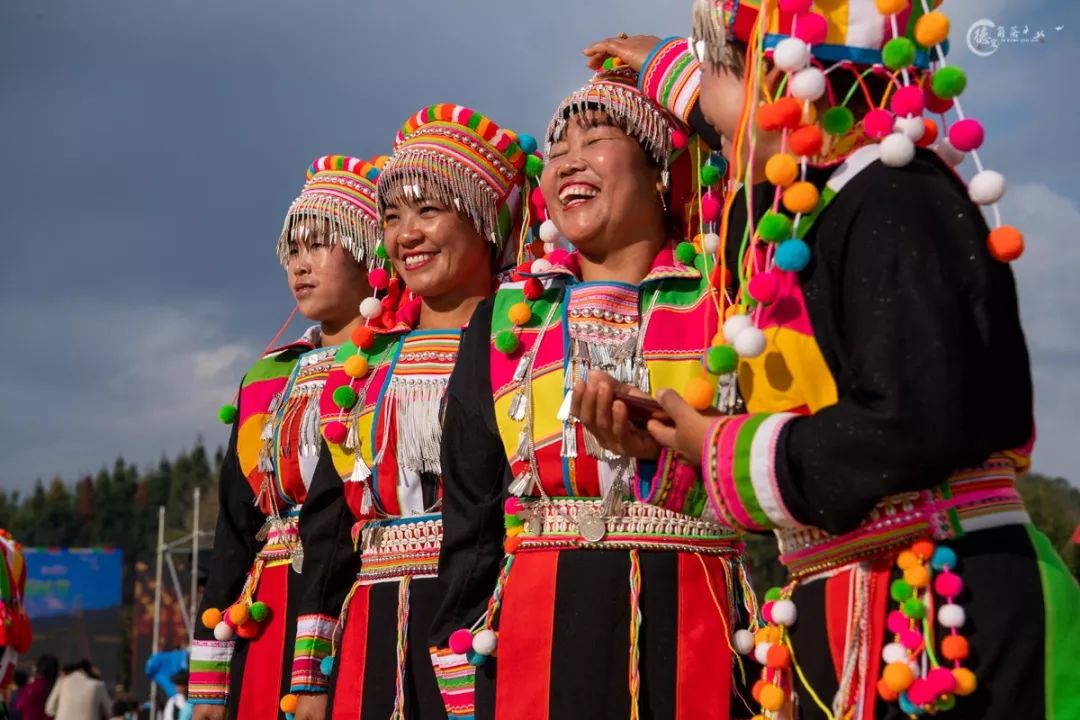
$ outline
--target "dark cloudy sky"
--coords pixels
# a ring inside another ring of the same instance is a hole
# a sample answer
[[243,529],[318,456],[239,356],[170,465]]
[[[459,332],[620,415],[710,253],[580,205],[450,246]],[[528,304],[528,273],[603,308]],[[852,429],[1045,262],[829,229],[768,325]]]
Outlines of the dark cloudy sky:
[[[225,440],[215,409],[229,399],[241,374],[290,311],[289,295],[273,249],[284,211],[301,186],[307,164],[321,153],[368,155],[386,151],[400,123],[418,107],[439,101],[467,104],[520,131],[540,134],[558,99],[588,78],[579,51],[592,39],[621,31],[684,34],[688,29],[689,0],[554,0],[543,2],[459,0],[1,0],[0,13],[0,202],[4,254],[0,262],[0,331],[6,342],[0,374],[0,487],[28,489],[36,478],[92,472],[119,454],[142,466],[203,436],[211,446]],[[1040,440],[1035,468],[1077,479],[1077,424],[1080,419],[1080,197],[1071,75],[1080,64],[1080,10],[1072,0],[946,0],[954,25],[953,61],[967,68],[972,81],[964,106],[987,123],[990,140],[983,160],[1006,174],[1011,184],[1004,210],[1029,236],[1029,252],[1016,266],[1035,369]],[[975,57],[962,42],[965,29],[980,18],[1047,33],[1044,44],[1007,44],[991,57]]]

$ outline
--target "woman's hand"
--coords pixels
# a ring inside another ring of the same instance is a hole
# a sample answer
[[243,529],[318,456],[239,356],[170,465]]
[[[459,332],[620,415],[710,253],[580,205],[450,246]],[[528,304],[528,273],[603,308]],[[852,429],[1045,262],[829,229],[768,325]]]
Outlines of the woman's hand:
[[590,371],[586,381],[580,381],[574,385],[571,412],[593,435],[602,447],[616,454],[647,460],[654,460],[659,456],[660,448],[649,432],[634,426],[630,421],[626,404],[614,398],[615,391],[649,397],[636,388],[620,383],[608,374],[597,371]]
[[297,704],[294,716],[294,720],[326,720],[327,716],[327,708],[328,698],[326,694],[301,694],[297,696]]
[[636,71],[640,71],[649,54],[661,40],[659,37],[648,35],[636,35],[629,37],[610,37],[595,43],[588,47],[583,52],[587,57],[587,64],[592,70],[597,71],[601,68],[605,60],[610,57],[616,57]]
[[672,390],[662,390],[657,398],[664,410],[671,419],[672,425],[656,420],[650,420],[648,424],[648,432],[658,444],[675,451],[686,460],[695,466],[700,465],[703,450],[703,446],[716,417],[704,414],[691,407],[682,397]]
[[196,704],[192,716],[192,720],[226,720],[227,714],[227,708],[222,705]]

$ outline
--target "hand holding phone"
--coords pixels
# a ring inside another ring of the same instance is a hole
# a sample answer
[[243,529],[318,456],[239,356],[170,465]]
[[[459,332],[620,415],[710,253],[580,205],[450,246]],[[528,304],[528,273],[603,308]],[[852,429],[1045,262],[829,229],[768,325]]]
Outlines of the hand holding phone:
[[619,391],[614,391],[614,399],[623,402],[627,408],[628,418],[633,425],[641,429],[645,429],[649,421],[654,419],[667,424],[671,424],[671,419],[664,411],[661,405],[651,397],[637,395]]

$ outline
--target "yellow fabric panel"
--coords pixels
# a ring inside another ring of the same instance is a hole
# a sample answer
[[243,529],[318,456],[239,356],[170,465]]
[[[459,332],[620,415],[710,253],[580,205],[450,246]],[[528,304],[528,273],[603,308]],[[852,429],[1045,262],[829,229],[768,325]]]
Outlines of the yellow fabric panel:
[[[563,374],[561,367],[534,378],[532,383],[533,403],[533,438],[536,443],[549,437],[559,435],[562,430],[562,425],[556,417],[564,396]],[[518,422],[509,417],[508,410],[515,392],[503,394],[495,403],[496,418],[502,440],[508,457],[512,457],[516,454],[522,425],[525,421]]]
[[828,29],[826,39],[826,44],[843,45],[847,44],[849,0],[816,0],[815,5],[818,12],[825,17]]
[[837,402],[837,390],[834,380],[814,338],[789,329],[775,327],[764,330],[767,340],[766,351],[759,357],[741,361],[738,373],[740,390],[750,413],[782,412],[807,406],[814,413]]
[[237,453],[242,474],[246,477],[250,477],[251,473],[257,468],[260,453],[264,443],[260,438],[268,414],[260,413],[248,417],[238,430],[237,441]]

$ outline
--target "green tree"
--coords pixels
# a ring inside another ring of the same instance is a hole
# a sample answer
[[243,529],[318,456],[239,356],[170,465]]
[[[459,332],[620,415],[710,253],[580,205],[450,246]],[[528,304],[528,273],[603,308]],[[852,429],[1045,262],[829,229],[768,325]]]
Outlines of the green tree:
[[1076,544],[1072,542],[1074,533],[1080,525],[1080,491],[1063,478],[1045,476],[1038,473],[1030,473],[1018,479],[1018,488],[1024,498],[1025,504],[1034,524],[1048,536],[1055,547],[1062,556],[1068,567],[1075,570],[1079,559]]

